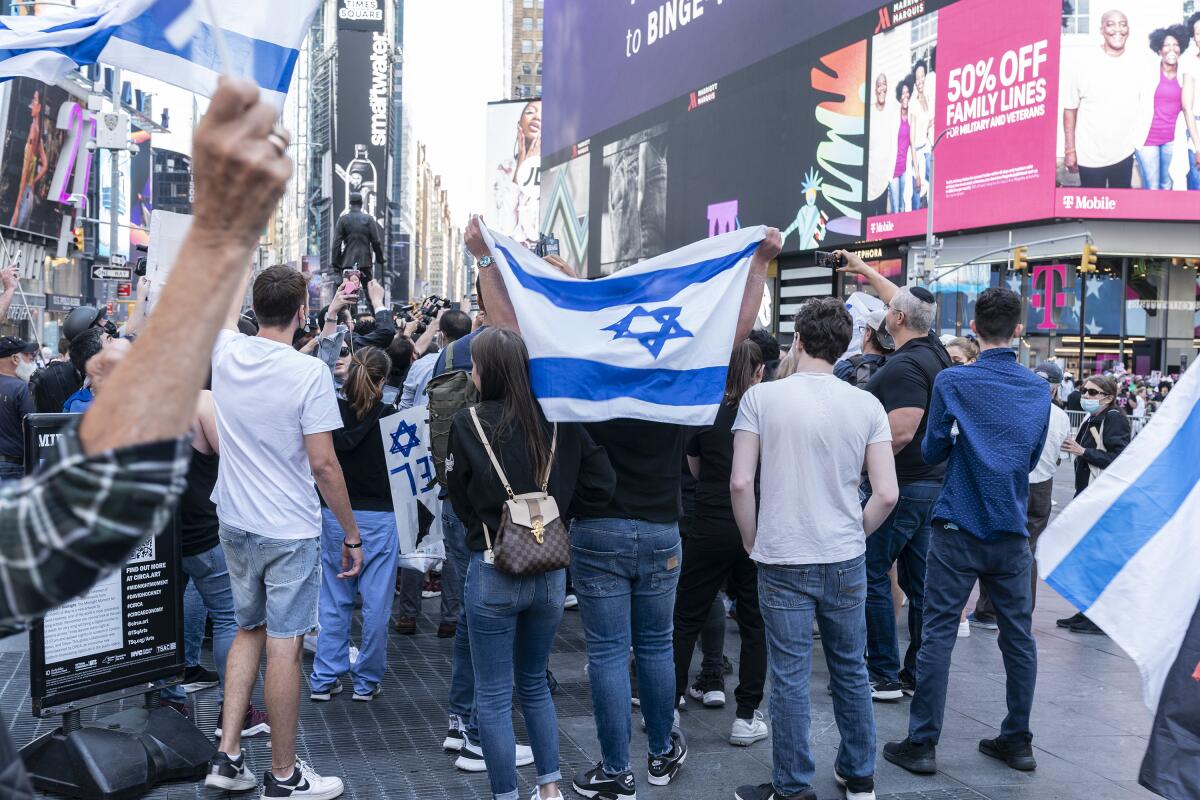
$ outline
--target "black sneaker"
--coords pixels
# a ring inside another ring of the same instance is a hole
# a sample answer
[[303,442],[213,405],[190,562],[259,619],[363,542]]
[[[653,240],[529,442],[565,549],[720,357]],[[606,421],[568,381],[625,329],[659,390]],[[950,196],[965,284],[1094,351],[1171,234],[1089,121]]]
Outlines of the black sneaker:
[[999,628],[996,618],[992,615],[986,615],[973,612],[967,616],[967,620],[970,626],[986,630],[995,631]]
[[732,674],[733,668],[731,660],[726,656],[722,654],[722,672],[724,675],[728,675]]
[[835,772],[835,781],[845,792],[846,800],[876,800],[872,776],[847,778]]
[[916,684],[915,679],[905,672],[901,672],[899,682],[903,695],[911,697],[915,694]]
[[265,774],[261,798],[290,798],[294,800],[333,800],[344,793],[344,784],[338,777],[324,777],[319,775],[302,760],[298,760],[291,776],[286,779],[277,779],[269,769]]
[[745,785],[738,788],[735,793],[735,800],[817,800],[817,795],[814,789],[805,789],[800,794],[786,795],[777,792],[771,783],[756,785]]
[[916,744],[907,738],[898,742],[888,742],[883,749],[883,755],[886,760],[916,774],[929,775],[936,773],[936,749],[934,745],[929,743]]
[[723,708],[726,701],[724,679],[723,675],[719,674],[701,672],[694,683],[687,689],[687,694],[696,700],[700,700],[705,707],[712,708]]
[[648,780],[650,784],[660,786],[668,785],[674,778],[685,761],[688,750],[685,739],[681,731],[673,730],[671,734],[671,749],[665,756],[648,756]]
[[240,752],[237,759],[233,759],[225,753],[218,751],[209,762],[208,772],[205,778],[205,786],[235,792],[246,791],[256,788],[257,780],[247,767],[244,751]]
[[592,769],[579,772],[574,778],[572,784],[574,791],[585,798],[602,798],[602,800],[617,800],[621,798],[636,799],[635,779],[632,771],[628,770],[614,776],[610,776],[604,771],[602,763],[598,763]]
[[877,701],[889,702],[900,700],[904,695],[902,684],[897,681],[891,681],[871,680],[871,688],[872,700]]
[[444,751],[451,752],[459,752],[463,747],[465,740],[465,725],[461,717],[456,714],[449,714],[448,731],[442,746]]
[[1070,625],[1068,629],[1070,632],[1083,634],[1102,635],[1105,633],[1097,625],[1085,616],[1081,620]]
[[188,694],[219,685],[219,678],[218,673],[198,665],[187,667],[184,673],[182,688]]
[[1082,621],[1087,618],[1081,613],[1075,613],[1073,616],[1056,620],[1056,626],[1060,628],[1069,628],[1074,624]]
[[1002,761],[1007,764],[1010,768],[1021,771],[1032,771],[1036,769],[1036,761],[1033,755],[1031,743],[1028,739],[1017,741],[997,737],[993,739],[984,739],[979,742],[979,749],[983,754]]

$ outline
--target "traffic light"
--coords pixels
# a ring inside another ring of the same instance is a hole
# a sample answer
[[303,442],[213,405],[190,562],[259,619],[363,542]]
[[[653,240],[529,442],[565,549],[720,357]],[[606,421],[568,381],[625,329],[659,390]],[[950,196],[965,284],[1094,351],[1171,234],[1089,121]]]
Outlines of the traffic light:
[[85,248],[85,232],[83,226],[78,226],[72,229],[74,247],[79,252],[84,252]]
[[1023,246],[1015,248],[1012,252],[1012,270],[1019,272],[1024,271],[1028,265],[1027,258],[1028,248]]
[[1085,243],[1082,250],[1080,272],[1085,273],[1093,273],[1097,271],[1097,255],[1098,251],[1097,247],[1090,243]]

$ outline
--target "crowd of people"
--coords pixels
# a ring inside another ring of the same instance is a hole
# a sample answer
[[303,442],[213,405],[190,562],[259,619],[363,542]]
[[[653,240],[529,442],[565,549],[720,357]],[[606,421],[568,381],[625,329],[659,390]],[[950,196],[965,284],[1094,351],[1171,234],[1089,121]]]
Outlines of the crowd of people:
[[[156,446],[158,473],[141,466],[153,500],[132,523],[113,522],[103,557],[87,553],[94,569],[39,599],[0,613],[0,621],[28,617],[82,591],[132,547],[130,532],[154,531],[172,510],[182,537],[183,566],[201,612],[185,635],[197,657],[206,616],[212,619],[214,674],[195,663],[163,700],[187,714],[184,691],[217,686],[222,706],[206,786],[238,793],[261,787],[241,740],[269,733],[272,757],[261,781],[262,797],[320,800],[342,795],[344,782],[303,762],[295,752],[303,678],[312,702],[330,702],[350,684],[352,701],[369,703],[385,690],[387,635],[415,633],[425,574],[404,569],[379,420],[399,410],[427,406],[442,512],[419,516],[420,540],[438,523],[444,540],[438,637],[454,639],[444,748],[463,771],[486,772],[496,800],[519,797],[518,767],[535,766],[535,800],[561,799],[563,782],[584,798],[635,798],[638,779],[630,750],[634,706],[647,733],[645,780],[658,787],[674,781],[689,756],[681,707],[725,705],[724,629],[728,604],[741,638],[731,746],[772,742],[770,780],[737,789],[737,800],[815,800],[809,676],[818,638],[826,659],[840,743],[833,774],[850,800],[874,800],[877,746],[873,702],[911,702],[908,736],[882,746],[883,758],[917,774],[934,773],[955,640],[969,624],[996,629],[1007,677],[1007,717],[979,750],[1017,770],[1035,769],[1030,718],[1038,662],[1031,621],[1037,582],[1032,550],[1049,517],[1054,473],[1070,455],[1080,492],[1129,444],[1129,388],[1105,375],[1085,376],[1076,398],[1087,417],[1076,434],[1061,406],[1065,375],[1055,362],[1023,368],[1011,345],[1022,333],[1022,298],[1002,286],[980,293],[968,337],[944,342],[933,332],[936,298],[922,286],[896,286],[850,252],[837,255],[884,303],[858,326],[842,300],[815,297],[799,307],[790,349],[753,326],[768,265],[782,245],[772,228],[752,258],[720,407],[712,424],[698,429],[628,418],[584,424],[548,422],[530,386],[529,351],[477,219],[468,227],[465,245],[478,262],[478,313],[441,306],[432,316],[397,320],[378,282],[351,270],[315,317],[306,276],[282,265],[249,276],[246,259],[291,167],[269,136],[271,111],[246,84],[225,80],[196,135],[196,224],[156,309],[121,334],[99,309],[81,309],[68,321],[64,359],[44,367],[20,407],[87,412],[63,449],[75,469],[136,469]],[[548,655],[565,609],[581,613],[600,761],[570,777],[562,775]],[[59,468],[0,494],[0,519],[21,503],[41,502],[70,474]],[[33,377],[31,344],[0,338],[0,390]],[[0,449],[20,453],[19,432],[0,424]],[[514,691],[524,717],[528,746],[513,734]],[[1078,614],[1059,623],[1080,634],[1099,631]],[[19,465],[0,454],[0,477],[16,479]],[[315,654],[307,677],[301,654],[315,633]],[[361,637],[352,647],[350,626],[361,602]],[[699,640],[703,665],[693,681],[690,667]],[[977,582],[980,598],[969,620],[964,612]],[[97,524],[81,510],[64,525]],[[250,704],[260,679],[267,709]],[[186,306],[195,295],[212,298],[203,310]],[[909,631],[901,653],[897,613]],[[53,534],[27,534],[52,549]],[[77,497],[51,518],[68,519]],[[0,540],[0,560],[16,546]]]

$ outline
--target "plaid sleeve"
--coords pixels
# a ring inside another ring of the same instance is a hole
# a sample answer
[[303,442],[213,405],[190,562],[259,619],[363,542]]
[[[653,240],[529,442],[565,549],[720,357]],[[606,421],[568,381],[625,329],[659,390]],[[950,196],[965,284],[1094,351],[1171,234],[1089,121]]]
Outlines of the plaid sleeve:
[[0,491],[0,625],[36,617],[85,592],[95,583],[121,565],[138,543],[165,526],[183,490],[191,451],[189,437],[119,449],[90,456],[84,454],[73,426],[59,438],[57,459],[46,471]]

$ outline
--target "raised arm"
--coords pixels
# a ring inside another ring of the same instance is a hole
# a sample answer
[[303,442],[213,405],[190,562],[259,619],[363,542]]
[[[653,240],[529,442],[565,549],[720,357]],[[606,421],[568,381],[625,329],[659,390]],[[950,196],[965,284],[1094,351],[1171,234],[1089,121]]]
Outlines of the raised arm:
[[195,195],[193,223],[155,311],[128,356],[118,365],[111,380],[82,421],[79,436],[88,453],[181,437],[193,425],[198,395],[205,380],[216,335],[250,265],[252,253],[292,173],[292,163],[285,151],[269,139],[278,116],[272,104],[260,101],[258,88],[250,81],[222,78],[207,112],[196,131],[193,146]]
[[[488,325],[520,332],[518,321],[502,277],[494,267],[477,270],[481,296],[479,302],[481,310],[485,310]],[[476,216],[471,219],[465,234],[465,243],[468,250],[476,259],[491,255],[482,235],[480,218]]]
[[734,340],[734,344],[748,337],[752,330],[762,304],[763,290],[770,262],[778,256],[782,249],[782,238],[778,229],[769,227],[766,236],[759,245],[751,261],[749,274],[743,295]]
[[0,279],[3,283],[3,291],[0,295],[0,319],[5,319],[14,297],[18,286],[18,268],[16,264],[0,269]]
[[863,261],[858,255],[846,250],[839,250],[835,253],[840,255],[845,266],[836,270],[841,273],[858,275],[864,277],[883,303],[889,304],[899,288],[889,280]]

